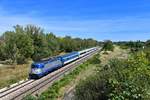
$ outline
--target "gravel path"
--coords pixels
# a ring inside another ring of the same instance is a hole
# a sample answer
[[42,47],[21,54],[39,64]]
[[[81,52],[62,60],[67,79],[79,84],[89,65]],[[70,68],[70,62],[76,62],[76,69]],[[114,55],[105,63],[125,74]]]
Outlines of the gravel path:
[[74,87],[71,88],[67,91],[65,92],[63,100],[74,100]]

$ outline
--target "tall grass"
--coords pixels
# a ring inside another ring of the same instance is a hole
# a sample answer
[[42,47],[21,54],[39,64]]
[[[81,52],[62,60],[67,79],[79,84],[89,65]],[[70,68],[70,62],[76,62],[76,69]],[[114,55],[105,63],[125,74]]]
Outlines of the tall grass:
[[29,68],[30,68],[30,64],[25,64],[21,65],[7,65],[12,67],[4,67],[0,68],[0,81],[1,79],[0,84],[0,88],[7,87],[11,86],[10,85],[15,83],[21,80],[28,78]]

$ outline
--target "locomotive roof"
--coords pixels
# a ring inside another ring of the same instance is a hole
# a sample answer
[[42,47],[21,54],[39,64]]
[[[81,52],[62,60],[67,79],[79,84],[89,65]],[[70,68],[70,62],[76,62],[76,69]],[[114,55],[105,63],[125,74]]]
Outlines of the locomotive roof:
[[37,64],[41,63],[45,64],[49,62],[53,61],[57,58],[48,58],[50,59],[41,60],[33,63]]
[[46,64],[55,60],[60,57],[66,57],[70,55],[77,54],[79,52],[75,51],[61,56],[53,57],[46,59],[35,62],[32,64],[43,64],[41,63]]
[[75,51],[61,56],[59,57],[65,57],[73,54],[77,54],[79,52]]

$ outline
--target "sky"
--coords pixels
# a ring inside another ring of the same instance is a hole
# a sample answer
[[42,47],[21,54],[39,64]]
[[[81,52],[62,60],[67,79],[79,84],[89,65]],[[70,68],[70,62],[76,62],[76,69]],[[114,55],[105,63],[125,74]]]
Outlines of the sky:
[[0,36],[4,32],[8,30],[13,30],[13,26],[18,24],[24,26],[28,24],[31,24],[42,27],[45,31],[46,32],[53,32],[55,35],[60,36],[64,36],[68,35],[73,37],[88,38],[93,38],[97,40],[107,40],[109,39],[113,41],[120,41],[139,40],[146,41],[144,40],[150,39],[150,0],[0,0]]

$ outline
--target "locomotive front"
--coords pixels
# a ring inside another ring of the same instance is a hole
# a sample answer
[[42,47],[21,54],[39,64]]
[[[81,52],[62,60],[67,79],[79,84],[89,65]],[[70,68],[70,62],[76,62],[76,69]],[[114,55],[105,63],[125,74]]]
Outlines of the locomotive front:
[[42,76],[43,76],[43,72],[44,64],[42,63],[32,63],[31,68],[31,70],[29,76],[31,78],[38,78]]

